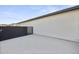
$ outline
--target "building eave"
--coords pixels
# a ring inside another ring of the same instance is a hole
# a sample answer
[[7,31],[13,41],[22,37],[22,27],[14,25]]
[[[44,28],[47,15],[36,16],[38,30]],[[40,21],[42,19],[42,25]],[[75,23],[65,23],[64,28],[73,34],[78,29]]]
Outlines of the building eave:
[[40,16],[30,19],[20,22],[14,24],[18,24],[31,21],[35,20],[46,17],[59,14],[66,12],[69,12],[70,11],[79,9],[79,5],[72,7],[61,10],[54,12],[44,15]]

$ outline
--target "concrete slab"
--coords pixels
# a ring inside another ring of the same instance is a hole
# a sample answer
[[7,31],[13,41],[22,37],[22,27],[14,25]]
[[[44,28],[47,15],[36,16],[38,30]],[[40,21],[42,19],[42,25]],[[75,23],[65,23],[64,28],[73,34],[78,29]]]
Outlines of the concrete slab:
[[0,42],[1,46],[1,53],[4,54],[70,54],[79,53],[79,43],[67,41],[57,39],[53,38],[49,38],[37,35],[28,35],[30,36],[25,36],[13,39]]

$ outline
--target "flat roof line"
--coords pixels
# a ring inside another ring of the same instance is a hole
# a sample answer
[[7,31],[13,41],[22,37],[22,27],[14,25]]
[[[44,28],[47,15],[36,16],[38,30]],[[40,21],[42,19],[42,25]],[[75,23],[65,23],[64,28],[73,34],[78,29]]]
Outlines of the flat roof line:
[[72,7],[61,10],[54,12],[44,15],[40,16],[30,19],[17,23],[14,24],[19,24],[25,22],[27,22],[39,19],[41,18],[50,16],[62,13],[74,10],[79,9],[79,5]]

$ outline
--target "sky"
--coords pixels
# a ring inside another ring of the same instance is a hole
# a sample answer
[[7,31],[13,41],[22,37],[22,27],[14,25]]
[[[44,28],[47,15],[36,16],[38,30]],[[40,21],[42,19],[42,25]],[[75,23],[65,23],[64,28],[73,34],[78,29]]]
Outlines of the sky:
[[47,14],[53,12],[64,9],[70,7],[72,7],[72,5],[0,5],[0,24],[8,24],[17,23],[23,21],[28,20],[35,17]]

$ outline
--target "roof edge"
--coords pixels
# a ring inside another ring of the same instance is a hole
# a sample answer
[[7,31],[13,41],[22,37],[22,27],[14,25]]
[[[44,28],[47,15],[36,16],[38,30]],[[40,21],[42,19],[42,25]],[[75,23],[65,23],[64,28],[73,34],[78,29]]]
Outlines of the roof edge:
[[25,22],[27,22],[35,20],[46,17],[58,14],[71,11],[74,10],[79,9],[79,5],[73,7],[71,7],[61,10],[54,12],[44,15],[40,16],[30,19],[23,21],[16,23],[14,24],[19,24]]

